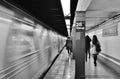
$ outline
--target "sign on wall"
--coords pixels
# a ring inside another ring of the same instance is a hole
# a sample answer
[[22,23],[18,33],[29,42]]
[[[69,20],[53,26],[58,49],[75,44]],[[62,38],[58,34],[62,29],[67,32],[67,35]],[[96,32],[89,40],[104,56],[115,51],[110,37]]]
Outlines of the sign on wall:
[[118,24],[115,24],[108,26],[104,29],[103,28],[102,33],[103,37],[110,36],[117,36],[118,34]]

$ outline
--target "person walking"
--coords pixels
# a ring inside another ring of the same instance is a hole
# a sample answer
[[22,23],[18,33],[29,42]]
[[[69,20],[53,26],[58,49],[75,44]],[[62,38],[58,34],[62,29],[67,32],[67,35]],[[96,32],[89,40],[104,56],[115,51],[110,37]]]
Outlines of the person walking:
[[89,60],[90,58],[90,50],[91,44],[90,46],[91,38],[87,35],[85,38],[85,49],[86,55],[85,53],[86,60],[87,62],[87,56],[89,53]]
[[97,66],[97,57],[101,50],[100,42],[99,41],[96,35],[93,35],[92,42],[92,47],[93,51],[92,51],[94,62],[94,66]]
[[72,50],[72,41],[70,37],[68,37],[66,41],[66,45],[65,45],[69,55],[71,54]]

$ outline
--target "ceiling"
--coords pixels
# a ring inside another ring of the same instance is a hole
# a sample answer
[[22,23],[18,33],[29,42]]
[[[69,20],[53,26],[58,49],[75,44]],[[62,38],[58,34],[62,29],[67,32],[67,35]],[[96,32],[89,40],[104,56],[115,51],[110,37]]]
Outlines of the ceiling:
[[78,0],[70,0],[70,15],[71,13],[70,24],[71,28],[69,29],[72,29],[73,21],[75,16],[75,12],[77,7]]
[[103,23],[104,22],[106,21],[104,20],[109,20],[109,18],[114,17],[116,15],[120,14],[120,0],[91,0],[91,1],[89,5],[86,10],[86,30],[88,30],[98,25]]
[[25,11],[30,15],[41,21],[46,24],[50,27],[56,31],[60,34],[64,36],[68,36],[68,34],[65,21],[62,7],[60,0],[4,0],[10,3],[15,6],[16,6],[24,11]]
[[[60,1],[61,0],[5,0],[8,1],[10,3],[11,3],[18,6],[19,8],[23,8],[23,9],[27,10],[28,13],[36,18],[41,21],[48,25],[62,35],[67,36],[68,36],[67,30],[64,17],[62,7]],[[114,17],[116,15],[120,14],[120,0],[71,0],[71,4],[70,8],[71,16],[71,25],[72,25],[75,14],[75,11],[79,11],[83,10],[86,11],[86,30],[90,30],[90,29],[95,27],[101,24],[107,20],[109,20],[109,18]]]

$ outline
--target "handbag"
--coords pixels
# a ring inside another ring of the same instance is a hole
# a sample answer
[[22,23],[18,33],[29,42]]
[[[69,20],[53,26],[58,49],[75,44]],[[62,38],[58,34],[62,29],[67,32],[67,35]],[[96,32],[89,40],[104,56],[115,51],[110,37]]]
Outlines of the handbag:
[[97,45],[96,46],[96,50],[97,52],[101,52],[101,48],[99,44]]

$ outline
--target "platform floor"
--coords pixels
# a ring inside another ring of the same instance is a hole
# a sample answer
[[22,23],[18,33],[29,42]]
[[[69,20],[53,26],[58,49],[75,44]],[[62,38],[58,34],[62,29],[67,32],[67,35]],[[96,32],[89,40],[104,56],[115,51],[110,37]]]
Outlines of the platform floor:
[[88,60],[85,64],[85,79],[120,79],[120,74],[118,74],[109,68],[107,67],[103,64],[101,64],[98,60],[97,62],[97,66],[95,67],[93,63],[93,58],[92,57],[89,59]]
[[74,75],[75,71],[74,68],[75,70],[75,61],[73,60],[71,60],[71,56],[69,57],[67,52],[68,51],[64,50],[63,51],[52,67],[45,77],[44,79],[74,79]]
[[[47,74],[44,79],[75,79],[75,60],[72,60],[71,57],[69,58],[66,50],[63,50],[63,51],[59,57],[56,61],[55,63]],[[98,62],[97,63],[97,67],[95,67],[93,63],[93,59],[92,57],[86,62],[85,63],[85,79],[120,79],[120,75],[119,77],[120,74],[117,74],[112,70],[105,66],[105,65]]]

